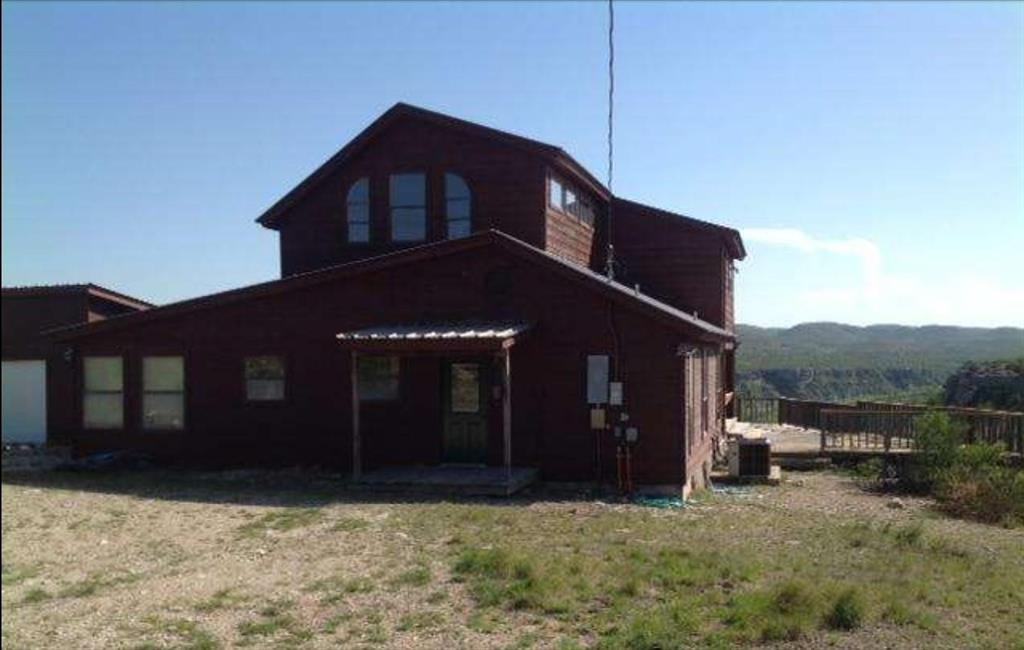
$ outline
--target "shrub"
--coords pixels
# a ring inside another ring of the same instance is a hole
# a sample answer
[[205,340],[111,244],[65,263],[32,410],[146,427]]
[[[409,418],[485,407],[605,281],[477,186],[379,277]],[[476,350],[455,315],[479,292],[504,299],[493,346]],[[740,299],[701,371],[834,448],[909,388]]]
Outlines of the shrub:
[[1004,450],[1001,445],[981,444],[961,445],[962,431],[945,413],[929,413],[918,418],[915,424],[915,430],[918,453],[908,467],[906,479],[912,489],[922,489],[932,493],[951,514],[1012,526],[1024,524],[1024,471],[1005,465],[1003,460]]
[[929,412],[916,418],[914,424],[915,445],[917,453],[908,464],[905,479],[910,488],[922,491],[928,491],[934,488],[942,474],[954,465],[963,437],[962,427],[956,425],[947,414],[938,412]]
[[826,619],[826,624],[830,629],[839,630],[851,630],[859,627],[864,617],[864,605],[859,593],[853,588],[848,588],[840,593],[835,600]]

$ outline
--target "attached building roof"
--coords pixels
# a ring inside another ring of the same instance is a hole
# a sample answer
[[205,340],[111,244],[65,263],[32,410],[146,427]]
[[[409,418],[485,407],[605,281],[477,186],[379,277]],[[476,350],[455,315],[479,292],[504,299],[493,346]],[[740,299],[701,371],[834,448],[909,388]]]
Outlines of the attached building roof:
[[4,287],[0,290],[3,297],[17,297],[63,295],[84,293],[90,296],[139,310],[152,308],[153,304],[92,283],[78,283],[76,284],[63,284]]

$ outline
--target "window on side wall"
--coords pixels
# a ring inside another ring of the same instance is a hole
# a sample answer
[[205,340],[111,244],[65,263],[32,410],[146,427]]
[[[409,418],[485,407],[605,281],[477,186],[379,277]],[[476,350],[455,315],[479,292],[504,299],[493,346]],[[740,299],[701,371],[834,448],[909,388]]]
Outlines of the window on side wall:
[[143,386],[142,405],[143,428],[151,430],[179,430],[184,428],[185,414],[185,389],[184,358],[180,356],[147,356],[142,359]]
[[124,424],[123,358],[119,356],[85,356],[83,360],[83,375],[82,426],[86,429],[122,429]]
[[558,180],[553,177],[549,177],[549,182],[548,205],[553,208],[559,210],[563,210],[563,186]]
[[566,187],[564,190],[564,198],[563,207],[566,212],[574,216],[578,216],[580,207],[579,198],[575,191]]
[[346,203],[347,239],[349,243],[365,243],[369,241],[370,235],[370,221],[369,178],[363,177],[352,184],[348,192]]
[[389,186],[391,237],[394,242],[407,242],[424,241],[426,237],[426,184],[425,175],[421,173],[391,174]]
[[394,356],[360,356],[358,360],[357,374],[359,401],[384,401],[397,400],[399,396],[399,373],[400,367],[399,358]]
[[284,358],[280,356],[257,356],[244,358],[244,369],[246,400],[253,402],[268,402],[285,400],[285,367]]
[[701,374],[700,378],[701,388],[701,425],[702,439],[705,438],[708,432],[709,418],[709,395],[708,366],[710,357],[705,350],[701,350],[700,354],[701,368]]
[[468,185],[461,176],[451,173],[445,173],[446,234],[448,239],[455,239],[468,236],[471,232],[471,193]]

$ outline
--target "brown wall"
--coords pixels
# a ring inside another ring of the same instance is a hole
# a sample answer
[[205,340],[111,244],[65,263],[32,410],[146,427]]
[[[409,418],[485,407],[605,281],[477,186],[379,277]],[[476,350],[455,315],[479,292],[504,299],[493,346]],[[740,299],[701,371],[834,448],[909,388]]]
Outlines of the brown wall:
[[[348,469],[351,463],[350,360],[333,338],[337,332],[371,325],[470,319],[526,320],[536,324],[512,349],[513,459],[516,464],[537,465],[550,480],[588,480],[594,477],[594,445],[585,398],[585,355],[612,353],[616,346],[609,323],[616,325],[621,370],[631,422],[641,429],[641,441],[635,457],[638,482],[680,485],[683,462],[679,362],[675,352],[683,337],[643,313],[618,305],[610,316],[606,298],[560,275],[489,246],[411,264],[369,272],[351,278],[152,321],[138,326],[93,334],[77,340],[78,355],[121,353],[127,358],[126,431],[77,433],[79,451],[116,447],[139,448],[193,462],[213,464],[326,464]],[[440,450],[440,361],[430,356],[402,360],[403,400],[395,405],[366,405],[362,410],[366,459],[369,465],[402,462],[435,462]],[[146,353],[179,353],[187,357],[187,430],[176,434],[139,431],[139,366]],[[279,404],[248,405],[243,398],[242,358],[256,354],[283,354],[287,356],[288,400]],[[604,438],[605,478],[614,476],[614,448],[609,435]],[[500,426],[491,426],[491,462],[500,460]]]
[[[544,165],[536,155],[480,136],[445,128],[414,118],[405,118],[387,128],[335,173],[323,179],[283,217],[280,228],[281,271],[284,276],[386,253],[417,244],[409,243],[396,244],[390,241],[388,182],[391,173],[422,172],[427,173],[428,241],[445,239],[443,176],[445,172],[457,173],[465,179],[471,189],[473,230],[498,229],[540,248],[544,246],[545,235],[542,215],[544,207]],[[370,177],[371,234],[369,243],[347,244],[345,201],[350,184],[363,177]]]
[[[724,436],[722,403],[724,398],[723,361],[721,351],[717,347],[697,348],[690,357],[679,364],[684,395],[682,423],[684,428],[686,444],[685,474],[689,483],[688,488],[697,489],[706,487],[706,473],[710,471],[714,448]],[[703,392],[702,388],[702,368],[707,365],[707,400],[706,423],[702,411]]]
[[2,359],[46,359],[47,436],[50,444],[64,444],[69,441],[73,429],[77,423],[74,406],[77,396],[74,373],[75,360],[68,344],[56,343],[42,332],[56,328],[101,320],[109,317],[133,312],[137,309],[91,295],[83,288],[79,290],[56,290],[27,295],[5,295],[2,299]]
[[686,227],[680,218],[637,209],[626,203],[616,202],[612,220],[616,259],[622,270],[619,280],[629,285],[640,284],[640,291],[689,313],[697,312],[698,318],[722,327],[732,318],[727,316],[727,305],[732,306],[732,294],[726,292],[724,246],[719,235],[695,227]]
[[[545,224],[545,249],[554,255],[581,265],[594,268],[601,257],[596,254],[596,247],[599,239],[596,235],[603,226],[604,203],[595,195],[569,180],[563,175],[549,171],[545,183],[544,196],[545,208],[544,212]],[[553,207],[548,203],[549,187],[552,177],[568,186],[580,196],[586,198],[595,209],[595,223],[591,225],[583,222],[575,216]]]

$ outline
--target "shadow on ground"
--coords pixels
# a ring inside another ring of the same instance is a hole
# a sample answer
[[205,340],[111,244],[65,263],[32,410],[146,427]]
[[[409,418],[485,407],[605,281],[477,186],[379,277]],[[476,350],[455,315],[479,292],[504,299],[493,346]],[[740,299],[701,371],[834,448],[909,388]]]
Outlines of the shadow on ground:
[[97,471],[45,471],[3,472],[2,484],[43,489],[60,489],[132,496],[139,498],[201,503],[217,503],[247,505],[268,505],[280,507],[312,507],[343,503],[360,504],[407,504],[452,502],[498,506],[521,506],[543,501],[588,501],[599,498],[617,500],[612,490],[597,491],[591,488],[542,485],[534,486],[527,491],[510,497],[467,496],[462,494],[424,491],[411,492],[386,490],[353,485],[346,474],[314,469],[285,469],[281,470],[249,469],[206,471],[184,469],[152,468],[152,469]]

